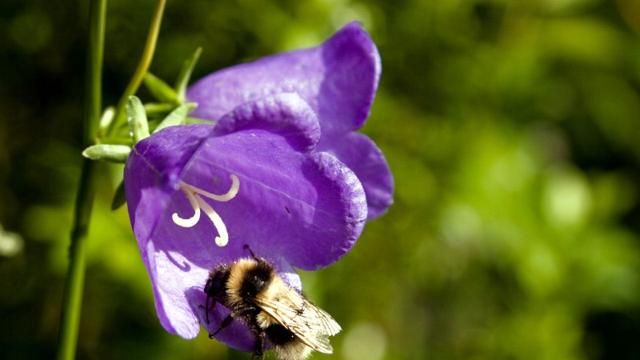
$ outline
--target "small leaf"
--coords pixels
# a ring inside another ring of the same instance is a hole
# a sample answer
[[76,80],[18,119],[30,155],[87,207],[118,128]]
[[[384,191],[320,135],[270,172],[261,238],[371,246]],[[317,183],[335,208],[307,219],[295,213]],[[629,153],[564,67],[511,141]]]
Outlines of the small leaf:
[[185,102],[186,96],[186,89],[191,76],[193,70],[202,52],[202,48],[198,47],[191,56],[191,57],[185,60],[182,67],[175,84],[175,90],[177,94],[177,99],[179,103]]
[[161,123],[158,125],[154,131],[154,133],[158,131],[167,127],[186,124],[187,115],[196,107],[196,103],[185,103],[179,106],[163,119]]
[[185,121],[185,124],[208,124],[212,125],[216,124],[217,121],[216,120],[204,119],[192,117],[187,117]]
[[144,85],[148,88],[152,95],[162,102],[166,102],[177,103],[177,96],[176,91],[172,88],[165,82],[151,73],[147,72],[144,77]]
[[124,188],[124,183],[125,182],[121,181],[115,191],[112,201],[111,206],[111,210],[115,211],[116,210],[126,203],[126,200]]
[[132,135],[135,143],[149,136],[149,130],[148,123],[146,115],[144,108],[140,99],[135,96],[130,96],[126,108],[128,119],[129,128]]
[[82,154],[85,157],[92,160],[100,160],[113,162],[118,163],[125,163],[131,150],[130,146],[122,145],[98,144],[90,146],[83,151]]
[[108,106],[103,112],[99,122],[99,128],[102,134],[103,133],[107,131],[107,130],[110,126],[114,118],[116,109],[112,106]]
[[163,115],[168,113],[174,109],[175,108],[175,104],[169,103],[145,103],[144,107],[146,114],[150,117],[158,115]]

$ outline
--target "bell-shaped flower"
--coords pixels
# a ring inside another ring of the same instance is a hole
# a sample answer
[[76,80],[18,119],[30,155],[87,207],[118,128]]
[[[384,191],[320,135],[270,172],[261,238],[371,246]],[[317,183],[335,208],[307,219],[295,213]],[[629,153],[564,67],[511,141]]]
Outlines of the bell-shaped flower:
[[[300,281],[293,268],[313,270],[333,263],[350,250],[359,236],[370,212],[377,216],[391,203],[392,178],[380,151],[370,139],[354,132],[364,122],[373,98],[379,74],[379,59],[373,43],[358,25],[353,24],[346,27],[320,47],[282,55],[222,71],[204,79],[189,91],[189,100],[199,102],[203,110],[196,115],[216,118],[216,123],[168,127],[137,143],[127,160],[124,182],[130,218],[152,285],[157,313],[163,328],[186,339],[196,337],[202,324],[213,334],[230,311],[219,304],[207,315],[204,309],[206,297],[203,289],[210,271],[217,266],[248,256],[245,244],[256,254],[267,259],[291,286],[300,289]],[[251,351],[256,340],[243,322],[236,321],[216,335],[218,339],[238,349]]]

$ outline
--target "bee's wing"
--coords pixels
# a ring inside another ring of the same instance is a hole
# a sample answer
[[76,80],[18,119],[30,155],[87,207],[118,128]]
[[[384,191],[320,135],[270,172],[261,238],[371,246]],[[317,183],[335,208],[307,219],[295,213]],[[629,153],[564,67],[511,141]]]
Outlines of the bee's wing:
[[277,293],[272,293],[267,296],[258,296],[255,301],[259,307],[282,325],[289,330],[305,344],[318,352],[330,354],[332,350],[328,337],[336,334],[342,329],[339,325],[328,313],[317,307],[296,291],[290,288],[286,284],[281,284],[284,286],[277,286]]

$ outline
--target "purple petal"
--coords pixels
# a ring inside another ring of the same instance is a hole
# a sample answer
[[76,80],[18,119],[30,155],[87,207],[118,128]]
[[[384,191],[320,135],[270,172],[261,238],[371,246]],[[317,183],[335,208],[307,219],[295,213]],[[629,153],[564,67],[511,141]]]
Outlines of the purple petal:
[[[210,125],[170,127],[139,143],[130,157],[125,172],[125,185],[131,219],[144,261],[151,278],[158,316],[165,329],[186,338],[196,337],[204,314],[200,307],[204,304],[203,288],[210,270],[216,266],[248,255],[242,248],[246,243],[258,255],[268,259],[291,285],[299,287],[299,280],[290,267],[313,269],[332,263],[349,250],[361,232],[367,212],[363,188],[355,174],[329,153],[307,153],[296,151],[288,137],[262,129],[251,129],[214,137]],[[220,339],[239,349],[248,350],[254,342],[242,324],[235,324],[220,333]],[[200,218],[190,225],[184,225],[196,210],[186,198],[194,188],[205,205],[200,206]],[[219,306],[210,315],[209,331],[215,330],[227,311]],[[205,193],[224,194],[234,187],[238,184],[237,195],[217,201]],[[223,226],[228,233],[228,243],[223,247],[216,245],[215,238],[222,235]],[[209,221],[207,206],[221,218],[222,225]],[[188,159],[182,154],[191,154]]]
[[294,93],[285,93],[256,100],[256,101],[240,105],[219,120],[215,127],[215,135],[223,135],[238,131],[252,128],[269,130],[274,133],[278,133],[286,138],[294,149],[302,151],[311,151],[318,142],[320,137],[320,129],[317,117],[311,108],[301,97]]
[[257,61],[228,68],[209,75],[190,87],[187,96],[189,100],[198,103],[198,108],[193,112],[194,116],[207,119],[219,119],[240,104],[274,94],[295,92],[301,96],[319,116],[323,138],[328,138],[337,133],[344,133],[361,127],[368,115],[377,87],[381,69],[379,55],[375,46],[369,36],[358,23],[351,23],[344,27],[320,46],[313,48],[267,57]]
[[325,144],[330,152],[332,153],[353,171],[359,178],[365,190],[368,208],[368,220],[374,219],[381,215],[389,208],[393,201],[393,191],[394,187],[392,174],[382,152],[372,140],[366,136],[358,133],[352,132],[343,137],[334,139],[330,144]]

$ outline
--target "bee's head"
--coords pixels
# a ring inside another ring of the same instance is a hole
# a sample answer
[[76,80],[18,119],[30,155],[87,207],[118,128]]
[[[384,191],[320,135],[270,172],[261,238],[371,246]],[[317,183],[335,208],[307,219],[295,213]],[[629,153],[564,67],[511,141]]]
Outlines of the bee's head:
[[205,285],[204,291],[207,295],[209,297],[221,303],[226,295],[226,289],[228,280],[230,275],[230,269],[226,266],[222,266],[212,271]]

